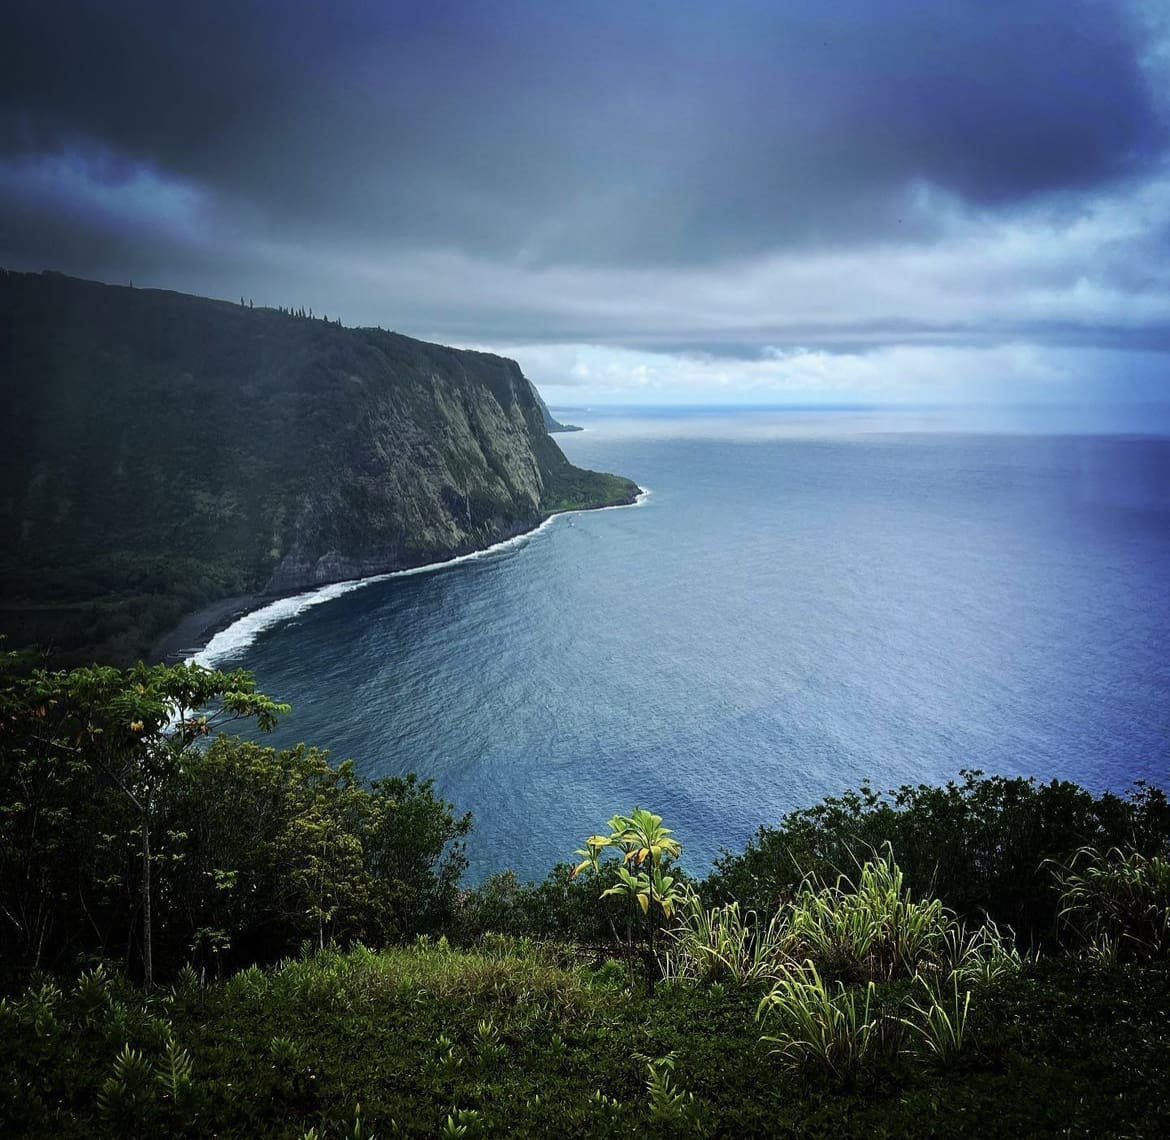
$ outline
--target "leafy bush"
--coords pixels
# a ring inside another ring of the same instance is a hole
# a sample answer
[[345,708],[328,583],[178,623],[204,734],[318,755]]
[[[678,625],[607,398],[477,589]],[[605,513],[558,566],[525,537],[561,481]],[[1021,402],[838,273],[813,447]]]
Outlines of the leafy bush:
[[956,969],[962,962],[972,969],[978,960],[1013,961],[1014,951],[993,926],[982,926],[972,937],[938,899],[915,900],[904,886],[904,877],[888,846],[880,856],[862,863],[855,883],[842,875],[832,887],[807,879],[794,901],[780,912],[785,916],[784,936],[789,959],[812,959],[831,976],[851,980],[887,981]]
[[922,1045],[941,1060],[949,1061],[963,1049],[967,1034],[967,1027],[972,995],[971,991],[961,989],[961,974],[953,970],[946,984],[922,978],[917,979],[924,992],[922,999],[910,999],[906,1004],[907,1014],[900,1018],[901,1024],[915,1033]]
[[645,1064],[646,1078],[646,1095],[651,1125],[664,1129],[674,1135],[685,1134],[695,1131],[699,1124],[699,1107],[696,1103],[694,1094],[680,1088],[674,1075],[676,1055],[672,1052],[654,1059],[640,1055],[636,1058]]
[[[855,884],[843,876],[831,887],[807,881],[791,904],[779,910],[774,938],[776,982],[759,1004],[757,1019],[777,1021],[779,1028],[764,1038],[784,1057],[806,1067],[811,1065],[838,1079],[852,1079],[877,1059],[892,1057],[902,1046],[905,1029],[914,1034],[907,1053],[923,1048],[942,1061],[950,1061],[964,1046],[973,985],[985,984],[1020,968],[1022,961],[1012,945],[990,924],[970,933],[937,899],[915,901],[905,889],[902,873],[888,850],[861,866]],[[878,1001],[877,984],[912,981],[920,997],[892,990],[887,1001]]]
[[1170,842],[1170,805],[1163,791],[1140,784],[1127,798],[1108,793],[1097,796],[1071,782],[985,776],[977,771],[965,771],[961,780],[944,786],[906,785],[883,796],[867,785],[786,815],[777,826],[761,828],[742,853],[724,853],[703,888],[708,904],[738,900],[743,908],[768,915],[799,890],[807,875],[828,882],[888,844],[905,876],[906,887],[917,897],[935,897],[965,920],[978,923],[990,918],[1002,928],[1011,928],[1024,946],[1054,945],[1058,927],[1059,893],[1046,866],[1051,859],[1066,864],[1082,846],[1121,847],[1152,855],[1163,853]]
[[237,964],[274,960],[310,937],[316,942],[386,941],[453,926],[470,818],[435,796],[430,782],[411,775],[367,782],[357,778],[352,763],[331,764],[327,752],[302,746],[280,751],[210,733],[220,720],[253,716],[265,727],[285,708],[259,694],[247,672],[222,673],[193,666],[78,669],[64,673],[30,669],[13,654],[0,652],[0,822],[7,840],[0,847],[0,955],[7,970],[68,969],[78,962],[120,954],[145,977],[172,974],[189,961],[215,976]]
[[[573,866],[564,862],[555,866],[542,881],[522,883],[510,869],[492,874],[476,887],[461,893],[453,932],[463,944],[473,944],[486,933],[493,932],[560,942],[575,942],[591,945],[636,941],[635,916],[621,900],[606,892],[619,882],[617,861],[600,862],[596,875],[573,875]],[[671,873],[680,891],[687,878],[681,868],[671,867]]]
[[[95,969],[71,986],[36,982],[13,1001],[0,1001],[0,1118],[13,1136],[204,1135],[293,1139],[353,1135],[359,1116],[363,1135],[429,1137],[441,1134],[449,1115],[471,1135],[627,1137],[634,1134],[903,1136],[1014,1134],[1160,1135],[1170,1114],[1170,1094],[1164,1081],[1165,1021],[1170,1012],[1170,974],[1163,964],[1089,968],[1073,958],[1046,959],[980,988],[946,976],[921,981],[847,985],[795,968],[789,1008],[766,1006],[761,1029],[752,1016],[759,999],[737,985],[663,985],[653,1001],[596,982],[587,969],[558,967],[550,950],[517,941],[467,953],[427,938],[408,948],[310,951],[269,969],[246,971],[240,981],[201,983],[187,973],[171,988],[147,995],[110,968]],[[481,1042],[501,1052],[490,1066],[476,1056]],[[789,1048],[783,1065],[767,1047]],[[139,1060],[118,1064],[127,1047]]]

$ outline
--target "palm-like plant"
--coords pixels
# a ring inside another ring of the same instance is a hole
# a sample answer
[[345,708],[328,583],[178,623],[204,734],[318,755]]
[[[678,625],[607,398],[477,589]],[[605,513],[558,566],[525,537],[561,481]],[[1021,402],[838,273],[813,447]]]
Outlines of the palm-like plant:
[[665,863],[681,854],[681,845],[672,835],[671,829],[663,826],[662,816],[636,806],[629,815],[616,815],[609,820],[610,835],[591,835],[577,854],[584,858],[573,870],[574,876],[590,868],[599,877],[601,858],[609,847],[621,852],[623,861],[617,869],[617,882],[602,892],[600,897],[624,897],[629,900],[631,909],[636,905],[649,920],[650,955],[647,961],[648,988],[653,991],[657,924],[655,912],[656,906],[668,920],[686,897],[675,878],[666,872]]
[[664,827],[662,817],[642,808],[635,807],[630,816],[615,815],[610,821],[611,833],[610,842],[620,845],[625,853],[625,862],[639,864],[648,861],[651,868],[665,856],[678,857],[681,853],[681,844],[671,837],[671,829]]

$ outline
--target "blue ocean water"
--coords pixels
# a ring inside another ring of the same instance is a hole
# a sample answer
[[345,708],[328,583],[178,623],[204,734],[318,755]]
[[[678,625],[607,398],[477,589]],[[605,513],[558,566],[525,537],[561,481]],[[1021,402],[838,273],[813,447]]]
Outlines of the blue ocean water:
[[471,879],[504,866],[540,878],[615,812],[640,803],[663,814],[685,846],[684,865],[701,874],[721,847],[738,848],[761,824],[867,779],[880,788],[955,777],[961,768],[1074,779],[1096,789],[1125,789],[1139,778],[1167,783],[1170,757],[1170,439],[1150,436],[958,431],[943,417],[903,412],[614,412],[568,414],[587,431],[557,438],[574,463],[630,476],[651,492],[637,507],[561,517],[525,540],[455,566],[368,584],[264,627],[231,631],[213,647],[217,663],[249,668],[265,691],[294,705],[272,740],[320,742],[370,776],[417,771],[475,819]]

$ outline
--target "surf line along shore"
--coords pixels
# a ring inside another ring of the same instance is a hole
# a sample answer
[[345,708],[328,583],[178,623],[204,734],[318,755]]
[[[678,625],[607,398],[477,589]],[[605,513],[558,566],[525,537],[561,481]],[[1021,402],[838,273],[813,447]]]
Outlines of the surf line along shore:
[[551,514],[527,530],[482,548],[446,559],[359,578],[342,580],[287,594],[251,594],[234,596],[210,603],[186,616],[168,633],[157,641],[151,652],[151,661],[171,664],[186,660],[209,666],[246,646],[262,631],[297,616],[310,608],[369,585],[393,579],[432,572],[522,547],[561,517],[644,506],[650,495],[649,489],[640,487],[633,502],[602,507],[567,510]]

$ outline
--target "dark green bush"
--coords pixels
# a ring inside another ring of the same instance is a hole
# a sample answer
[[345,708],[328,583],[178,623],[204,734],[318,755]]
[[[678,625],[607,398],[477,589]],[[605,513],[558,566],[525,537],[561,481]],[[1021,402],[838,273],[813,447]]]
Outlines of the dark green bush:
[[777,827],[762,827],[743,852],[723,854],[703,888],[706,898],[720,902],[738,899],[743,906],[769,915],[781,900],[792,896],[807,872],[830,882],[839,872],[848,874],[888,843],[913,894],[936,897],[966,920],[977,923],[986,918],[1013,929],[1023,945],[1053,944],[1057,936],[1058,890],[1047,861],[1067,862],[1084,845],[1128,847],[1152,855],[1170,845],[1170,806],[1163,791],[1140,785],[1129,795],[1094,794],[1070,782],[989,776],[967,770],[960,781],[941,786],[907,785],[883,796],[867,785],[786,815]]

